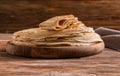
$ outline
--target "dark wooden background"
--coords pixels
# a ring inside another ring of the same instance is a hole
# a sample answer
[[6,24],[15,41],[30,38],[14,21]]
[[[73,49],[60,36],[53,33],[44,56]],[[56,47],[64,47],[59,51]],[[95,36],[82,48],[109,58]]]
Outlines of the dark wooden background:
[[95,28],[100,27],[102,26],[111,28],[118,29],[120,30],[120,0],[0,0],[0,33],[10,33],[23,29],[35,27],[38,27],[38,24],[43,21],[49,18],[57,15],[74,14],[74,15],[79,17],[79,20],[82,20],[87,26],[91,26]]

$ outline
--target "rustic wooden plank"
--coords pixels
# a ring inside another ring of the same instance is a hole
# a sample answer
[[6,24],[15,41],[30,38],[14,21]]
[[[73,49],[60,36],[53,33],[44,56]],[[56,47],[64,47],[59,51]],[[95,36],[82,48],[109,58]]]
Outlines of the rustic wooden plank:
[[119,76],[120,74],[120,60],[119,62],[120,57],[120,53],[114,50],[106,49],[103,52],[97,55],[83,58],[71,59],[34,59],[19,57],[9,55],[5,52],[0,52],[0,75],[7,76],[30,76],[28,75],[33,76],[65,76],[81,76],[79,75],[86,76],[110,76]]
[[60,1],[54,0],[18,0],[7,0],[9,1],[4,0],[0,0],[0,28],[0,32],[9,33],[7,32],[12,32],[23,29],[28,28],[34,27],[38,27],[38,24],[43,21],[51,17],[58,15],[70,14],[74,14],[74,15],[79,17],[79,20],[82,20],[87,26],[91,26],[97,28],[102,26],[111,28],[116,29],[120,29],[120,9],[119,11],[120,5],[120,1],[118,0],[82,0],[64,0]]

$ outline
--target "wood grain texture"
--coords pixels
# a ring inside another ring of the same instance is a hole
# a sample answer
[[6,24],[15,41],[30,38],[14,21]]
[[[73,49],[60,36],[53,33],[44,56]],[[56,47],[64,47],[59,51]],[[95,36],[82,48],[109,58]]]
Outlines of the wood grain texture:
[[48,58],[46,59],[57,58],[77,58],[89,56],[99,54],[97,53],[101,53],[104,48],[104,43],[102,42],[96,43],[89,45],[73,46],[50,46],[52,47],[48,46],[31,46],[21,45],[17,45],[11,42],[8,42],[6,49],[6,52],[12,55],[14,55],[26,57],[42,58]]
[[97,55],[83,58],[73,59],[33,59],[20,57],[8,55],[6,52],[0,52],[0,75],[5,76],[120,76],[120,52],[114,51],[116,50],[105,49],[103,52]]
[[[107,49],[106,47],[102,53],[92,56],[82,58],[64,59],[40,59],[28,58],[13,56],[8,54],[4,51],[0,51],[0,76],[120,76],[120,52],[119,52],[115,50]],[[10,38],[6,35],[5,37],[3,33],[2,35],[2,39],[1,37],[0,40],[6,39],[9,40]],[[9,33],[8,36],[10,36]]]
[[56,0],[6,0],[0,0],[0,32],[8,33],[11,32],[17,31],[23,29],[34,27],[38,27],[38,24],[43,21],[51,17],[58,15],[73,14],[79,18],[79,20],[81,20],[88,26],[95,27],[93,28],[102,27],[107,27],[115,29],[119,29],[120,31],[120,0],[60,0],[62,1]]

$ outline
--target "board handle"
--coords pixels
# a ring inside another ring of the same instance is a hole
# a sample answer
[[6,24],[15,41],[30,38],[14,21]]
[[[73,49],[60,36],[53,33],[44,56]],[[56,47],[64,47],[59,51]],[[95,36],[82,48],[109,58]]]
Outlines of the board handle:
[[7,42],[11,40],[12,40],[12,34],[0,34],[0,52],[5,52],[6,50]]

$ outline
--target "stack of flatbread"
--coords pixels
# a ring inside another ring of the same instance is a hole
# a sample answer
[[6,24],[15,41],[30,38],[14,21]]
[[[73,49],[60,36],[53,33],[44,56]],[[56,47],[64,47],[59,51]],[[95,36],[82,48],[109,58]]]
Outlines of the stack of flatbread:
[[19,31],[15,33],[14,34],[14,38],[13,43],[21,45],[33,45],[50,46],[71,46],[73,45],[77,46],[84,45],[89,45],[93,43],[99,42],[103,41],[102,40],[98,34],[94,32],[93,28],[89,27],[86,27],[82,22],[77,19],[77,17],[75,17],[72,15],[67,15],[63,16],[57,16],[49,19],[39,24],[39,28],[26,29],[26,30]]

